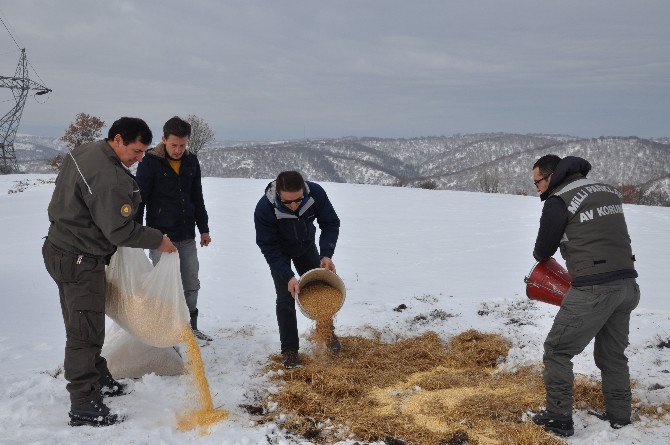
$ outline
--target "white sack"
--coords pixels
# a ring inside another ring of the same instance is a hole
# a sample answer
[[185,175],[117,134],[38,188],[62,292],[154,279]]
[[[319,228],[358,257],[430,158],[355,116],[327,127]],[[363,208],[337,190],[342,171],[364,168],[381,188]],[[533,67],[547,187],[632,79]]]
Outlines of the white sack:
[[106,304],[106,314],[124,329],[148,345],[159,347],[173,346],[182,342],[182,332],[185,327],[190,327],[190,315],[185,301],[181,279],[179,258],[178,253],[163,254],[154,268],[142,249],[125,247],[120,247],[112,257],[109,265],[106,270],[107,285]]
[[184,363],[181,356],[173,347],[157,348],[145,344],[124,330],[117,323],[112,323],[106,334],[105,342],[102,349],[102,356],[106,358],[108,367],[113,377],[117,379],[126,378],[140,378],[147,374],[153,373],[163,376],[169,376],[182,374],[184,370]]

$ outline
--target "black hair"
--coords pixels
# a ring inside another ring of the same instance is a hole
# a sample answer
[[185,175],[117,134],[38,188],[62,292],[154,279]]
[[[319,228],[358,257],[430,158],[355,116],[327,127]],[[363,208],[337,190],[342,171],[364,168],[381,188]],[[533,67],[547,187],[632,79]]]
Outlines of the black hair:
[[300,173],[296,171],[285,171],[280,173],[277,177],[276,182],[276,190],[278,194],[281,191],[290,192],[294,192],[303,190],[305,185],[304,179]]
[[163,136],[167,139],[171,135],[173,135],[180,138],[185,137],[191,137],[191,124],[177,116],[174,116],[165,123],[163,127]]
[[555,171],[558,164],[563,158],[553,154],[548,154],[543,156],[536,161],[533,166],[533,169],[538,168],[541,175],[544,176],[552,173]]
[[108,132],[107,142],[113,139],[117,134],[120,135],[125,146],[138,140],[143,144],[147,145],[151,144],[152,138],[152,133],[145,121],[139,118],[129,117],[122,117],[113,123]]

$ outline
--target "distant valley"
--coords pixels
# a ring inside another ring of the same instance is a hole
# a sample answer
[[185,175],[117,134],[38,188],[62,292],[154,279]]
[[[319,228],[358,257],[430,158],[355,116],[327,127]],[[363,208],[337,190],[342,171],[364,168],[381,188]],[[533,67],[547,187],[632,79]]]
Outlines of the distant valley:
[[[212,144],[199,153],[204,176],[251,178],[274,178],[279,171],[298,168],[310,180],[322,181],[521,194],[535,194],[529,170],[534,161],[544,154],[553,153],[562,156],[573,155],[585,158],[593,165],[592,178],[618,186],[625,185],[635,186],[636,200],[643,204],[666,205],[670,202],[670,139],[664,138],[654,140],[635,137],[604,137],[587,139],[564,135],[490,133],[399,139],[350,137],[335,139],[317,139],[261,143]],[[62,143],[56,138],[17,135],[15,146],[20,169],[25,172],[49,172],[48,160],[63,151]]]

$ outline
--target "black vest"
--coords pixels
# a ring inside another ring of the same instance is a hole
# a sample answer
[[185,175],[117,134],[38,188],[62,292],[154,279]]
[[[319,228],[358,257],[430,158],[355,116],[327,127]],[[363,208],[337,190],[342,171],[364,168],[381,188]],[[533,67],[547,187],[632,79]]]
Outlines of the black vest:
[[604,274],[622,270],[634,270],[634,258],[632,254],[631,243],[626,224],[619,192],[614,187],[584,178],[580,175],[573,175],[550,194],[562,198],[568,208],[568,222],[560,246],[561,253],[566,262],[568,271],[574,280],[583,277],[600,274]]

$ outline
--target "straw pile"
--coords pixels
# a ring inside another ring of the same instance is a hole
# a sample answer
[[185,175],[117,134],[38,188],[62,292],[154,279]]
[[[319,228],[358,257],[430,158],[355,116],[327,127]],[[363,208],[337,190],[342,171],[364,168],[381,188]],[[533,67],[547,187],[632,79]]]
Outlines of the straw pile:
[[333,318],[343,303],[343,295],[339,290],[323,282],[317,281],[310,284],[301,289],[298,299],[302,308],[312,319],[316,320],[316,325],[312,337],[316,343],[321,344],[328,342],[332,336],[333,328]]
[[[521,422],[523,415],[544,405],[544,389],[541,377],[535,369],[524,368],[512,373],[495,372],[495,365],[508,354],[509,344],[498,335],[486,334],[471,330],[456,336],[445,346],[435,332],[389,344],[383,343],[378,338],[342,337],[343,348],[338,356],[321,357],[317,360],[304,357],[304,366],[293,371],[274,373],[272,378],[283,382],[280,394],[267,396],[266,405],[278,402],[279,409],[266,414],[265,418],[280,423],[291,432],[321,443],[353,438],[365,441],[383,440],[388,443],[437,444],[559,444],[563,442],[530,422]],[[281,369],[281,358],[273,355],[272,371]],[[576,400],[581,401],[582,394],[578,392]]]

